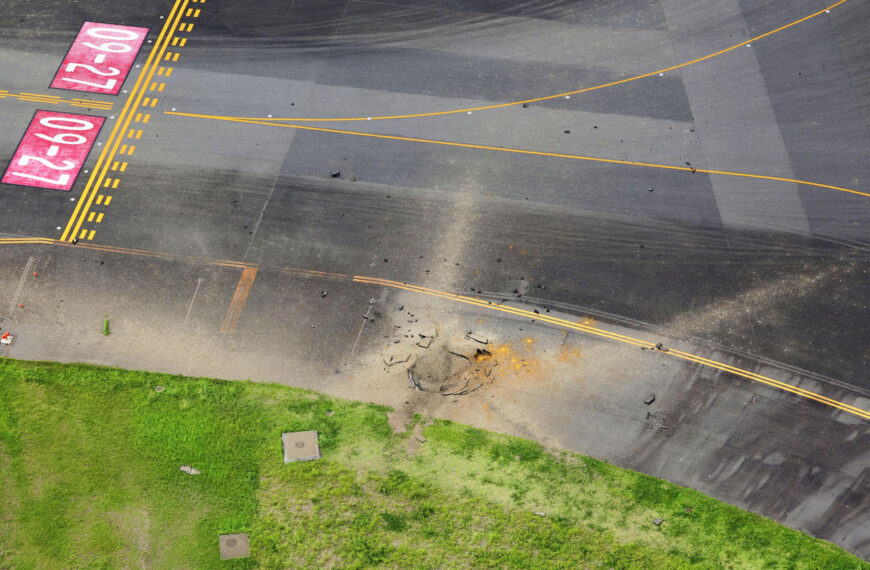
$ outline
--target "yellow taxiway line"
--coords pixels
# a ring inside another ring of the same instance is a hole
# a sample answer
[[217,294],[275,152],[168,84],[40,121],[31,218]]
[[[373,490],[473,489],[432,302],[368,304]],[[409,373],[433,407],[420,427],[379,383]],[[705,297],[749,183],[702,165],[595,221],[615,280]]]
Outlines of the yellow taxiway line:
[[[716,369],[837,409],[870,421],[870,412],[808,390],[759,374],[677,349],[657,350],[656,345],[646,340],[592,326],[460,294],[443,291],[386,279],[363,276],[355,276],[319,271],[284,267],[279,270],[300,274],[348,280],[359,283],[393,288],[475,306],[545,323],[614,341],[656,351],[660,355],[671,357]],[[243,273],[236,290],[233,301],[222,326],[229,332],[237,320],[236,315],[241,311],[240,302],[248,293],[258,270],[265,267],[253,263],[175,255],[170,253],[85,243],[74,246],[65,241],[48,238],[0,238],[0,245],[18,245],[35,244],[60,246],[170,260],[180,260],[228,267],[243,268]]]

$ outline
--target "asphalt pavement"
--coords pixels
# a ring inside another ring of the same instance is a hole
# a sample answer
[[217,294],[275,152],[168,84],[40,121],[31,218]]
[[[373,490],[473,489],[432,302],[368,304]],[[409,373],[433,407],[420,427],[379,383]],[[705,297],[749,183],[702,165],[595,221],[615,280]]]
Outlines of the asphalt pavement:
[[[0,158],[6,166],[36,108],[107,116],[99,141],[71,193],[0,184],[0,326],[20,337],[5,353],[20,357],[91,361],[196,375],[276,381],[399,406],[418,404],[433,413],[567,447],[685,484],[836,542],[867,559],[870,555],[867,521],[867,419],[815,399],[695,361],[686,362],[534,317],[557,314],[568,323],[594,322],[605,331],[669,345],[870,413],[870,163],[869,5],[865,2],[714,0],[495,2],[243,1],[82,3],[0,2]],[[470,329],[482,329],[494,346],[524,347],[523,359],[547,362],[531,384],[516,369],[458,403],[415,400],[390,356],[429,326],[456,343]],[[151,28],[147,43],[117,98],[47,88],[83,20]],[[453,293],[537,313],[491,314],[448,295]],[[117,333],[101,339],[98,328],[107,311],[118,321]],[[551,359],[574,342],[582,358]],[[403,282],[447,295],[401,290]],[[640,401],[655,390],[656,414]],[[354,275],[391,281],[362,283]]]

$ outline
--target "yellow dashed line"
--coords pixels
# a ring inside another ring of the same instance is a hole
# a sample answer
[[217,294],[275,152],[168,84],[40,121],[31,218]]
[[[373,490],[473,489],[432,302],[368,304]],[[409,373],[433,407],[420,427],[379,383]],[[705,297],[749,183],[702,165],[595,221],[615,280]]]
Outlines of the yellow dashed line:
[[120,179],[115,179],[112,185],[113,190],[114,189],[117,189],[120,181]]
[[165,75],[167,78],[171,76],[173,69],[172,67],[168,67],[170,68],[166,68],[166,72]]
[[179,44],[180,47],[184,47],[186,44],[187,38],[181,38]]
[[173,52],[171,52],[167,51],[164,58],[165,61],[169,61],[171,58],[173,54]]
[[105,178],[103,186],[106,187],[107,187],[111,184],[112,180],[112,179],[108,177],[106,178]]
[[104,205],[107,206],[109,205],[112,199],[112,196],[106,196],[105,200]]
[[112,166],[111,169],[113,171],[119,170],[118,169],[121,164],[117,161],[115,161]]
[[135,139],[140,139],[143,133],[143,131],[141,130],[137,130],[136,132]]
[[165,83],[160,83],[158,86],[157,90],[158,92],[162,92],[163,91],[165,87]]
[[135,129],[131,129],[128,133],[127,138],[133,138],[135,134]]
[[177,53],[174,53],[172,60],[173,62],[177,62],[179,58],[180,54],[176,52]]
[[127,155],[130,156],[135,152],[136,146],[134,145],[130,145],[128,149]]
[[120,150],[120,154],[126,154],[126,153],[128,146],[126,145],[122,145]]
[[127,168],[128,164],[127,162],[122,162],[120,166],[120,172],[125,172]]
[[88,216],[87,220],[88,222],[92,222],[93,221],[95,216],[95,212],[91,211]]
[[153,108],[154,107],[155,107],[158,101],[158,99],[157,98],[153,98],[149,106]]
[[[179,37],[173,37],[171,44],[173,46],[174,46],[178,45]],[[161,74],[159,70],[158,69],[158,74]]]
[[145,97],[143,100],[143,106],[148,106],[150,102],[150,98],[149,97]]
[[147,113],[146,113],[143,118],[142,122],[146,124],[149,122],[151,115]]
[[85,239],[87,235],[87,229],[82,229],[80,234],[79,239]]
[[193,8],[188,8],[185,14],[186,17],[190,17],[191,16],[193,12]]
[[104,215],[103,213],[99,213],[96,219],[96,223],[101,223],[102,220]]
[[93,240],[93,239],[95,235],[95,230],[91,230],[87,238],[89,240]]
[[103,195],[98,195],[96,200],[96,204],[99,205],[101,205],[104,197]]

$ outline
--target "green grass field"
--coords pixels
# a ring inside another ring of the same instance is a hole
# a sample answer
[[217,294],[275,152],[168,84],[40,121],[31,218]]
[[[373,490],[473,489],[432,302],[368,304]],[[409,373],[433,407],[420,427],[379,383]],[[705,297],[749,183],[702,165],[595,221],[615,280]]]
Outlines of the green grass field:
[[[493,434],[458,424],[415,417],[411,427],[428,439],[423,443],[391,432],[384,407],[345,401],[282,386],[190,378],[82,365],[24,362],[0,358],[0,568],[253,568],[337,567],[648,568],[870,568],[838,547],[684,488],[582,456],[551,452],[529,441]],[[322,461],[283,464],[280,440],[282,431],[319,430]],[[251,559],[219,561],[218,534],[247,531],[251,541]],[[191,477],[178,469],[183,463],[201,469],[201,475]],[[651,523],[656,516],[666,519],[660,527]]]

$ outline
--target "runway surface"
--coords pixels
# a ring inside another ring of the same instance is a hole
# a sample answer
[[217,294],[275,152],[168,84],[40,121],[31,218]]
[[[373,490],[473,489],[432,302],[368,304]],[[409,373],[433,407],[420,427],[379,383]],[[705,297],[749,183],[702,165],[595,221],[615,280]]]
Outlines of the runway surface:
[[[5,169],[37,108],[107,118],[71,192],[0,184],[0,327],[18,337],[3,353],[18,357],[89,361],[199,375],[281,382],[422,411],[559,445],[673,480],[803,529],[870,559],[868,515],[870,416],[870,129],[870,6],[865,2],[702,0],[545,2],[320,0],[308,2],[180,0],[176,3],[11,1],[0,2],[0,158]],[[47,88],[84,21],[148,28],[148,38],[118,96]],[[466,332],[490,344],[503,368],[478,391],[453,398],[409,389],[406,369],[428,352],[416,343],[430,330],[459,348],[473,345]],[[116,322],[109,338],[98,334],[106,313]]]

